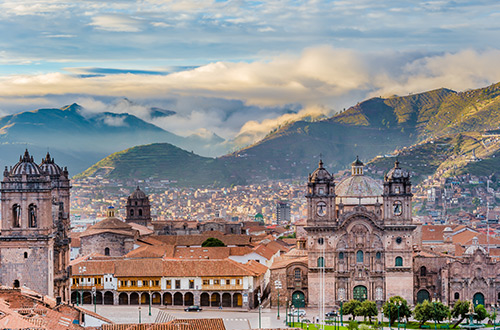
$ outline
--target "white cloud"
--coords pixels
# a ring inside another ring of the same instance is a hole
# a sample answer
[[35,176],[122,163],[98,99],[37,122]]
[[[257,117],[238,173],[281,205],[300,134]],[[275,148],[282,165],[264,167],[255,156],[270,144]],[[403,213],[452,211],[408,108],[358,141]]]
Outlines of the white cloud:
[[92,17],[92,22],[88,24],[93,26],[97,29],[108,31],[119,32],[137,32],[141,31],[142,22],[138,19],[122,15],[114,14],[109,14],[107,15],[100,15]]

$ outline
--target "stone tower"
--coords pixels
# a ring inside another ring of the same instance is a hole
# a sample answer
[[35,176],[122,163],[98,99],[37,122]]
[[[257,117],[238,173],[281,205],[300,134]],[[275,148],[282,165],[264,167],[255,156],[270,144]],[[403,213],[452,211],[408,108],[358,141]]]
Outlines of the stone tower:
[[133,222],[145,226],[151,225],[150,203],[148,198],[144,192],[137,187],[135,191],[128,197],[126,207],[126,216],[125,221],[128,223]]
[[[335,202],[335,185],[333,176],[323,167],[323,162],[320,160],[318,167],[308,178],[306,198],[307,202],[307,227],[305,227],[308,234],[307,244],[308,258],[308,265],[309,271],[308,276],[309,296],[313,295],[309,301],[309,305],[317,305],[321,306],[323,302],[331,301],[334,299],[332,289],[334,285],[332,274],[334,271],[334,252],[331,246],[332,233],[337,225],[337,220]],[[295,305],[299,304],[299,291],[291,295]]]
[[48,153],[41,166],[37,165],[27,150],[17,164],[9,169],[5,168],[3,180],[1,184],[2,225],[0,239],[0,282],[5,285],[19,286],[24,285],[43,294],[60,298],[65,301],[69,299],[69,193],[70,186],[67,169],[63,170],[53,162]]

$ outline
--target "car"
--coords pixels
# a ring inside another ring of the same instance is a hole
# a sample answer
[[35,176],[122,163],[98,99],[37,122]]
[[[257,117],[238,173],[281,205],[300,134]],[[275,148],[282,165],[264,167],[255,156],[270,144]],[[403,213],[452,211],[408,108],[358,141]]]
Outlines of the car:
[[325,313],[325,316],[328,318],[333,318],[338,316],[337,312],[335,311],[332,311]]
[[306,311],[304,310],[293,310],[295,311],[290,311],[288,315],[291,316],[295,316],[295,318],[298,314],[299,317],[304,317],[306,315]]
[[190,306],[184,309],[187,312],[195,311],[198,312],[202,311],[202,307],[201,309],[198,305],[194,305]]

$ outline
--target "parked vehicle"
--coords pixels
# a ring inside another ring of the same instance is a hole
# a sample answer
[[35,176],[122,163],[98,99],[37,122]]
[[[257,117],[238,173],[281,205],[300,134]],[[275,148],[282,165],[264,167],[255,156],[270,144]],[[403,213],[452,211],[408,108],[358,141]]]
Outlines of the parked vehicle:
[[195,311],[198,312],[202,311],[202,307],[201,309],[198,305],[194,305],[190,306],[184,309],[187,312]]
[[337,312],[335,311],[332,311],[325,313],[325,316],[328,318],[333,318],[338,316]]
[[306,315],[306,311],[304,310],[293,310],[295,311],[290,311],[288,315],[291,316],[296,316],[298,315],[300,317],[304,317]]

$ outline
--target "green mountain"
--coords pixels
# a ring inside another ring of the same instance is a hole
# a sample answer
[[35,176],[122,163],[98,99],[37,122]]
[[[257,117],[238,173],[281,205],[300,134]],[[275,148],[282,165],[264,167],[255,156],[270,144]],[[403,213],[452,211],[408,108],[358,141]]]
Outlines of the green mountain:
[[[469,141],[467,131],[472,134],[498,128],[500,124],[500,83],[484,88],[459,93],[446,89],[441,89],[403,97],[373,98],[360,103],[330,118],[314,122],[297,121],[273,131],[261,141],[234,153],[215,159],[213,164],[239,182],[244,178],[247,183],[271,179],[302,178],[315,169],[318,158],[321,154],[327,168],[334,171],[346,168],[358,155],[365,162],[379,155],[383,155],[433,139],[453,139],[457,133],[465,132],[462,138]],[[445,159],[441,159],[435,150],[436,158],[426,158],[432,151],[420,148],[422,164],[428,163],[427,167],[439,168]],[[145,168],[148,164],[136,164]],[[454,141],[445,142],[454,146]],[[385,168],[389,168],[393,164],[388,164]],[[476,168],[471,163],[470,168]],[[154,175],[152,171],[149,176]]]

